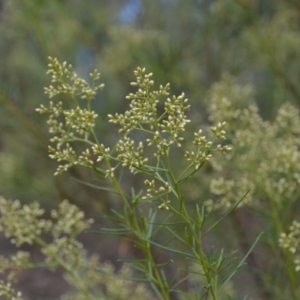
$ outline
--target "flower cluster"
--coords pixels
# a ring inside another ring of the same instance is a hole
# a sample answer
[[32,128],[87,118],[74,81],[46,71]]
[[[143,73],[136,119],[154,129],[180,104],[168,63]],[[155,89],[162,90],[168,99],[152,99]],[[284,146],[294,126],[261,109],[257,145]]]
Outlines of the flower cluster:
[[[212,179],[210,183],[210,192],[217,196],[218,201],[216,202],[211,199],[205,201],[205,204],[208,210],[215,209],[227,209],[231,207],[239,200],[243,198],[243,201],[238,206],[249,204],[250,205],[255,205],[257,202],[253,196],[253,192],[255,189],[253,182],[249,180],[244,176],[235,180],[226,180],[222,177],[216,179]],[[244,197],[246,192],[249,193]]]
[[121,129],[119,131],[122,136],[126,136],[134,130],[142,131],[149,134],[151,136],[146,138],[147,146],[157,145],[155,156],[159,157],[165,155],[169,147],[175,143],[179,148],[184,138],[178,135],[185,130],[185,125],[191,121],[185,116],[191,105],[188,105],[184,93],[177,97],[167,98],[164,104],[164,110],[162,114],[158,114],[159,97],[169,95],[168,90],[170,89],[170,85],[160,86],[158,91],[150,91],[155,81],[151,80],[152,73],[147,74],[145,69],[138,68],[135,72],[136,78],[136,82],[132,82],[131,85],[140,87],[139,89],[135,94],[131,93],[126,98],[131,101],[130,104],[130,109],[123,114],[108,115],[111,123],[120,125]]
[[150,180],[145,180],[144,183],[147,188],[147,194],[141,198],[144,200],[153,200],[157,198],[159,199],[161,203],[158,207],[160,209],[164,209],[169,210],[169,205],[171,201],[169,199],[172,192],[172,188],[168,182],[163,182],[162,186],[160,181],[160,187],[156,187],[155,181],[154,180],[148,181]]
[[144,69],[138,68],[134,72],[138,81],[130,83],[134,86],[138,86],[141,88],[134,94],[129,94],[126,98],[131,101],[130,105],[130,109],[123,114],[108,115],[111,123],[120,125],[122,128],[118,131],[122,134],[128,134],[132,131],[138,127],[142,127],[144,124],[148,124],[152,130],[158,127],[157,112],[157,105],[159,102],[158,97],[169,95],[168,90],[170,89],[170,85],[168,83],[165,87],[161,86],[158,91],[149,91],[155,82],[151,78],[153,73],[145,74],[146,70]]
[[137,173],[140,168],[146,167],[146,164],[148,160],[148,158],[144,158],[143,153],[144,155],[144,147],[142,142],[139,142],[139,144],[136,148],[135,145],[134,141],[127,137],[123,137],[125,138],[123,140],[119,140],[117,144],[116,145],[116,152],[118,153],[117,160],[121,162],[122,162],[122,166],[128,166],[131,172],[133,173]]
[[233,77],[226,73],[222,77],[221,81],[214,84],[211,89],[208,96],[208,104],[209,118],[213,123],[224,122],[224,121],[230,124],[240,122],[241,118],[241,114],[253,103],[254,92],[251,86],[242,86],[238,85]]
[[199,150],[196,154],[194,151],[187,151],[185,152],[185,156],[187,159],[187,161],[191,161],[195,166],[195,169],[199,169],[202,164],[210,159],[213,156],[210,154],[210,150],[204,152]]
[[89,149],[84,150],[82,154],[78,156],[73,148],[67,143],[65,147],[66,148],[62,150],[56,149],[50,146],[48,147],[49,151],[49,158],[54,159],[59,162],[65,161],[68,162],[62,165],[59,165],[54,175],[57,175],[62,173],[66,171],[70,168],[75,165],[80,165],[85,167],[89,167],[93,166],[94,163],[91,157]]
[[[49,57],[49,63],[48,65],[49,69],[47,73],[52,76],[52,82],[56,84],[55,88],[51,85],[47,88],[45,88],[45,92],[51,98],[59,94],[68,94],[72,97],[79,95],[83,99],[89,101],[95,98],[97,91],[103,89],[104,84],[102,84],[92,87],[83,79],[78,77],[78,76],[72,69],[72,65],[69,64],[68,66],[66,62],[61,63],[55,58]],[[89,74],[95,84],[100,78],[100,74],[97,70],[94,70],[94,72]]]
[[[226,173],[222,174],[220,180],[213,180],[211,184],[211,192],[217,196],[223,195],[215,207],[229,207],[238,201],[240,195],[250,190],[241,205],[248,204],[256,207],[263,202],[268,203],[280,203],[288,198],[291,204],[295,201],[299,192],[300,156],[300,119],[298,109],[288,103],[283,104],[278,110],[273,122],[263,120],[259,114],[257,104],[256,106],[251,88],[239,86],[232,77],[226,75],[220,83],[214,85],[209,96],[209,103],[210,119],[217,123],[224,120],[230,124],[229,131],[229,139],[235,151],[231,153],[227,160],[216,157],[212,159],[212,166],[218,170],[227,169]],[[210,200],[206,203],[210,206],[214,203]]]
[[[156,180],[146,180],[145,183],[147,190],[146,195],[141,199],[150,200],[159,199],[160,203],[159,208],[169,209],[170,205],[170,194],[174,192],[171,183],[156,174],[167,171],[163,168],[159,168],[160,162],[166,159],[167,162],[171,146],[175,145],[180,148],[184,138],[182,134],[185,130],[187,125],[190,121],[187,117],[186,113],[190,108],[184,95],[168,97],[169,83],[165,86],[160,86],[158,92],[151,89],[154,84],[151,73],[147,75],[145,69],[138,68],[135,72],[136,77],[136,81],[130,84],[139,88],[137,92],[129,94],[126,98],[130,100],[130,109],[123,114],[109,115],[110,123],[121,125],[120,133],[122,137],[116,145],[117,159],[123,166],[129,166],[132,173],[143,172],[148,174]],[[214,137],[212,141],[208,141],[206,137],[202,134],[202,129],[195,133],[193,150],[185,150],[185,156],[189,164],[179,179],[180,180],[187,175],[190,168],[198,170],[204,163],[210,159],[212,150],[226,153],[230,151],[231,147],[227,145],[219,145],[215,148],[212,147],[215,140],[225,141],[225,129],[226,123],[222,122],[211,128]],[[151,164],[152,160],[144,156],[144,141],[146,142],[148,147],[156,146],[156,150],[152,151],[157,161],[155,164]],[[144,140],[139,141],[138,146],[135,146],[135,141],[128,136],[134,131],[138,131],[140,137],[142,133],[145,135]],[[158,114],[160,102],[159,98],[164,96],[168,99],[164,103],[164,109],[161,114]]]
[[[211,153],[212,150],[218,151],[224,154],[226,154],[232,150],[231,146],[227,145],[222,146],[221,144],[218,144],[216,148],[212,149],[213,141],[208,141],[205,135],[202,134],[202,130],[198,130],[200,131],[194,133],[194,139],[193,143],[195,147],[195,151],[186,151],[185,155],[186,159],[194,164],[196,170],[200,168],[205,162],[209,161],[212,156]],[[216,140],[225,140],[226,131],[224,130],[226,122],[217,124],[219,125],[210,128]]]
[[[57,175],[67,170],[74,165],[82,165],[90,168],[93,162],[88,149],[82,152],[82,155],[77,155],[75,150],[70,144],[75,141],[86,142],[91,134],[93,134],[93,130],[97,116],[90,108],[89,102],[95,98],[98,91],[103,89],[104,84],[95,85],[100,78],[100,73],[96,70],[89,75],[93,81],[93,86],[91,86],[83,79],[79,78],[77,74],[73,71],[72,66],[65,63],[61,63],[55,58],[49,57],[49,69],[47,73],[52,76],[52,81],[56,85],[45,88],[45,92],[50,98],[62,94],[68,94],[77,106],[73,109],[65,108],[62,102],[54,104],[51,100],[48,108],[42,105],[36,110],[40,113],[49,115],[48,121],[49,131],[52,137],[50,141],[56,144],[56,147],[49,147],[50,157],[58,161],[66,163],[59,166],[55,174]],[[78,98],[85,100],[87,108],[80,107]]]
[[52,243],[44,246],[41,250],[45,257],[45,261],[51,270],[54,270],[61,266],[62,262],[67,266],[71,266],[75,270],[79,270],[84,267],[86,260],[85,258],[86,252],[84,249],[82,244],[71,237],[63,236],[64,237],[55,238]]
[[19,251],[14,255],[13,255],[9,258],[3,257],[5,256],[0,256],[0,273],[3,274],[6,272],[8,280],[12,282],[16,280],[17,274],[22,270],[26,268],[30,263],[30,257],[29,253],[21,251]]
[[91,223],[93,223],[93,219],[85,220],[84,214],[78,207],[74,205],[70,205],[70,203],[65,199],[59,206],[59,210],[51,210],[51,216],[53,220],[56,220],[51,232],[54,236],[58,236],[66,234],[76,236],[80,233],[83,232],[89,228]]
[[295,270],[300,272],[300,223],[294,220],[292,224],[289,228],[289,233],[281,233],[279,240],[279,246],[282,248],[286,249],[294,255]]
[[0,211],[1,215],[0,222],[0,231],[5,233],[6,237],[10,238],[11,242],[17,246],[20,246],[25,243],[32,244],[38,242],[40,235],[44,233],[51,233],[55,239],[63,235],[68,235],[75,236],[89,228],[93,220],[85,220],[83,212],[79,210],[76,206],[71,204],[66,199],[61,203],[58,210],[52,210],[51,214],[52,220],[41,219],[44,213],[44,211],[38,203],[34,202],[28,205],[23,205],[18,201],[7,200],[1,196],[0,201]]
[[[64,164],[59,165],[55,174],[60,174],[75,165],[81,165],[95,170],[112,181],[119,167],[128,167],[133,174],[143,172],[159,183],[158,189],[146,185],[148,189],[143,199],[160,199],[159,207],[168,209],[170,201],[169,196],[173,188],[166,178],[167,169],[162,166],[169,163],[170,148],[174,146],[181,147],[184,140],[183,134],[187,125],[190,121],[187,116],[190,106],[183,92],[180,96],[169,96],[170,84],[162,85],[156,90],[152,79],[153,73],[147,74],[145,68],[138,67],[134,72],[136,80],[130,84],[138,89],[135,93],[131,93],[126,97],[130,102],[128,110],[124,113],[108,114],[109,122],[120,126],[120,140],[111,148],[99,143],[93,128],[98,115],[89,108],[64,109],[61,102],[55,105],[51,101],[48,109],[42,106],[37,110],[41,113],[46,113],[50,114],[48,122],[50,133],[54,135],[51,141],[56,143],[56,147],[49,146],[50,157]],[[184,152],[188,165],[179,178],[178,182],[201,168],[203,164],[211,158],[212,151],[217,151],[225,154],[231,150],[231,146],[219,144],[213,149],[213,144],[217,139],[223,143],[225,139],[225,122],[220,122],[211,129],[213,137],[211,142],[203,135],[201,130],[195,133],[192,150],[188,149]],[[70,66],[60,63],[55,59],[50,59],[50,69],[48,73],[52,75],[52,81],[59,84],[56,91],[52,86],[50,94],[49,88],[45,90],[51,97],[63,93],[68,93],[74,99],[82,94],[85,83],[79,79]],[[79,154],[73,146],[74,142],[86,143],[90,147]],[[94,73],[92,77],[95,81],[99,79],[98,73]],[[68,79],[74,85],[67,85]],[[57,119],[62,117],[62,123]],[[106,167],[102,168],[103,163]]]
[[44,210],[40,208],[39,203],[31,203],[31,204],[22,206],[19,201],[9,201],[1,197],[0,200],[0,211],[1,215],[0,222],[0,231],[5,233],[5,236],[10,239],[11,242],[17,246],[19,246],[25,243],[32,244],[38,236],[44,232],[49,232],[52,227],[52,223],[53,222],[39,218],[44,214]]
[[[0,219],[1,229],[10,240],[17,246],[27,243],[39,245],[44,256],[44,262],[36,262],[32,261],[29,253],[20,251],[8,258],[0,256],[0,271],[7,274],[8,283],[0,282],[0,296],[5,296],[7,300],[22,300],[22,296],[20,292],[16,293],[13,289],[10,282],[14,281],[18,272],[25,269],[47,264],[50,270],[54,271],[58,268],[65,269],[64,277],[69,284],[73,287],[73,291],[67,294],[63,295],[61,299],[83,300],[84,299],[110,299],[114,298],[123,299],[135,298],[152,299],[152,296],[144,284],[130,284],[122,278],[118,279],[107,276],[114,273],[112,265],[108,263],[101,264],[97,255],[93,255],[89,257],[82,243],[78,242],[76,239],[78,235],[89,228],[93,220],[89,220],[85,219],[84,213],[75,206],[65,200],[59,205],[58,210],[51,210],[51,220],[46,220],[41,218],[44,212],[37,203],[22,206],[19,201],[12,201],[1,198],[0,205],[0,210],[1,214]],[[120,277],[128,276],[129,277],[133,275],[130,269],[123,267],[119,272]],[[45,242],[43,233],[49,233],[52,237],[52,241]]]
[[20,292],[16,292],[12,287],[10,283],[5,283],[5,282],[1,280],[0,283],[0,295],[1,297],[5,297],[8,300],[23,300],[22,293]]
[[[147,171],[154,168],[147,165],[149,159],[144,156],[144,144],[141,140],[136,148],[134,142],[128,135],[134,131],[146,134],[145,141],[148,147],[156,145],[156,150],[152,152],[155,158],[159,161],[164,157],[168,156],[170,148],[173,144],[180,148],[184,138],[182,135],[190,121],[187,117],[186,113],[190,108],[184,94],[177,97],[173,96],[164,102],[164,109],[162,113],[158,115],[159,98],[163,96],[169,96],[170,85],[160,86],[158,92],[151,89],[154,84],[154,80],[151,80],[152,74],[147,74],[145,69],[138,68],[135,72],[136,77],[136,81],[131,83],[134,86],[140,87],[135,94],[131,93],[126,98],[130,100],[130,109],[123,114],[109,115],[110,122],[122,126],[119,131],[123,138],[118,143],[116,147],[118,154],[117,160],[121,162],[123,166],[129,166],[130,170],[135,173],[142,171]],[[195,136],[194,144],[196,148],[195,151],[186,151],[185,155],[188,161],[197,169],[206,161],[211,157],[212,142],[207,141],[206,137],[201,135],[201,129]],[[225,140],[225,123],[220,123],[215,127],[211,127],[216,139]],[[225,153],[232,149],[228,146],[223,146],[219,145],[214,149]],[[199,149],[204,148],[203,152]]]
[[[93,255],[84,267],[84,282],[91,287],[98,287],[98,290],[94,291],[94,295],[93,300],[100,299],[118,299],[122,300],[133,299],[143,299],[148,300],[153,299],[153,296],[144,283],[134,283],[128,280],[133,276],[132,270],[124,264],[117,272],[111,263],[107,262],[100,264],[98,255]],[[61,300],[87,300],[86,295],[77,291],[73,291],[66,294],[61,297]],[[70,275],[66,273],[65,278],[68,283],[76,288],[76,283]],[[99,287],[104,287],[105,292],[100,292]]]

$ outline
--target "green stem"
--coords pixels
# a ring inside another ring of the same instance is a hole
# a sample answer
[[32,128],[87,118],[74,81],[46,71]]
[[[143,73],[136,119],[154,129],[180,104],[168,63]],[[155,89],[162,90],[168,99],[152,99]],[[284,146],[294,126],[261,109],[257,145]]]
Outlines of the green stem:
[[[148,263],[148,272],[149,276],[154,282],[157,286],[163,296],[164,300],[169,300],[169,291],[168,287],[166,287],[161,275],[160,274],[152,254],[151,250],[151,246],[149,242],[145,241],[143,244],[144,247],[142,249],[146,256]],[[111,182],[114,188],[124,203],[127,209],[131,214],[132,220],[127,220],[126,224],[130,227],[133,234],[141,241],[144,235],[138,221],[137,216],[135,209],[133,210],[130,204],[119,183],[115,177],[111,177]],[[107,168],[111,168],[111,165],[109,159],[106,159]]]
[[197,232],[184,203],[182,194],[179,188],[179,184],[176,180],[171,170],[171,165],[169,160],[169,156],[167,154],[167,163],[169,171],[169,175],[171,179],[176,192],[176,196],[179,201],[180,205],[180,209],[178,213],[185,221],[190,231],[195,242],[195,246],[191,245],[191,249],[193,253],[199,262],[203,269],[207,282],[207,288],[210,292],[213,300],[218,300],[217,289],[217,277],[212,275],[211,274],[211,267],[209,263],[208,259],[203,250],[202,243],[201,231]]
[[[74,269],[73,267],[68,265],[60,256],[56,255],[55,254],[54,258],[59,266],[60,266],[64,269],[72,276],[76,283],[76,288],[83,293],[83,294],[86,298],[84,299],[90,300],[94,300],[94,299],[91,295],[88,287],[84,285],[82,280],[78,273],[74,271]],[[35,242],[42,247],[46,247],[47,245],[47,243],[39,237],[37,235],[35,238]]]

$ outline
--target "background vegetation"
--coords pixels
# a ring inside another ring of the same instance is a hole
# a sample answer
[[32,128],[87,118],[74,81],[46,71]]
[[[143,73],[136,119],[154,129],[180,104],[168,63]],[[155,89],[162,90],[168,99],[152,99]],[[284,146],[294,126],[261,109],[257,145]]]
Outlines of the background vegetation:
[[[293,220],[299,220],[298,184],[290,192],[291,178],[298,173],[298,124],[296,108],[300,106],[300,91],[298,80],[300,73],[300,4],[295,0],[257,1],[259,0],[179,1],[174,0],[80,1],[5,0],[1,3],[0,50],[2,58],[0,68],[0,195],[10,199],[19,199],[24,203],[39,201],[47,210],[55,207],[65,199],[77,205],[97,221],[95,228],[109,226],[111,221],[105,217],[112,208],[118,209],[119,203],[105,193],[79,183],[94,180],[93,175],[84,169],[76,167],[58,177],[52,177],[57,165],[47,155],[48,135],[47,125],[44,118],[35,112],[36,107],[49,102],[42,88],[50,84],[46,72],[48,55],[72,63],[77,73],[85,79],[94,68],[99,69],[106,87],[93,104],[99,118],[96,130],[103,143],[112,144],[118,139],[108,122],[107,114],[124,111],[128,104],[124,97],[133,90],[128,83],[133,81],[133,70],[140,66],[155,74],[155,81],[160,84],[171,83],[172,93],[179,94],[184,91],[193,108],[189,116],[196,124],[194,129],[210,123],[225,121],[231,126],[231,142],[239,152],[234,154],[231,161],[221,163],[217,161],[185,187],[191,203],[203,203],[209,199],[218,200],[220,196],[230,199],[229,191],[236,197],[235,202],[246,190],[251,189],[249,204],[239,208],[214,235],[207,240],[207,250],[213,247],[237,250],[238,256],[244,256],[260,232],[265,231],[264,237],[249,257],[239,277],[232,280],[237,299],[247,294],[254,299],[298,299],[300,291],[294,290],[300,277],[291,270],[292,258],[278,247],[270,255],[270,250],[278,241],[281,232],[287,232]],[[67,286],[50,273],[39,271],[38,275],[23,274],[20,280],[20,288],[30,300],[44,296],[55,297],[67,290]],[[90,252],[99,252],[103,261],[111,260],[118,266],[117,258],[139,257],[139,252],[126,242],[103,236],[85,236],[83,238]],[[143,182],[128,173],[126,185],[140,188]],[[235,131],[250,128],[253,136],[237,135]],[[282,116],[287,115],[295,121],[283,126]],[[0,252],[9,253],[14,249],[3,243]],[[235,118],[225,113],[240,110]],[[231,104],[217,102],[226,97]],[[260,169],[263,163],[275,168]],[[252,115],[247,119],[244,109]],[[220,178],[224,179],[226,186],[220,184]],[[293,108],[281,108],[289,103]],[[230,180],[235,182],[236,186],[228,184]],[[284,144],[289,152],[280,148]],[[215,215],[222,215],[222,208]],[[286,261],[291,263],[286,269]]]

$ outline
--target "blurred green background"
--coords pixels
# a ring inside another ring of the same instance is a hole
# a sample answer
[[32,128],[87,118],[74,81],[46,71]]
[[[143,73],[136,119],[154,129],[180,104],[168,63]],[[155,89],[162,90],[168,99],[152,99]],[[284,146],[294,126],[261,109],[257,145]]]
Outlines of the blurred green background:
[[[71,179],[87,180],[93,176],[81,168],[74,168],[67,174],[57,177],[53,176],[57,164],[48,158],[47,148],[49,137],[45,118],[35,112],[35,108],[49,101],[42,89],[50,84],[50,78],[46,75],[48,55],[72,64],[80,76],[86,78],[95,67],[101,72],[105,88],[93,104],[99,117],[97,132],[103,144],[112,144],[115,139],[115,129],[107,121],[107,114],[123,111],[129,105],[125,97],[133,88],[128,84],[134,80],[133,71],[138,65],[154,73],[154,79],[157,84],[171,83],[171,91],[177,95],[184,91],[193,107],[191,117],[197,127],[209,123],[205,100],[212,84],[220,80],[224,73],[231,73],[241,85],[254,85],[256,103],[263,118],[273,120],[276,109],[286,100],[300,107],[300,88],[298,83],[300,72],[300,2],[296,0],[274,0],[270,1],[250,0],[126,0],[50,0],[2,0],[0,7],[0,52],[1,56],[0,75],[0,195],[12,199],[19,199],[23,202],[39,201],[45,207],[49,209],[65,198],[78,205],[89,214],[104,213],[112,206],[110,198]],[[138,184],[138,179],[128,175],[127,186]],[[103,257],[113,259],[115,254],[107,255],[108,250],[102,247]],[[204,200],[208,198],[207,187],[201,191]],[[29,297],[38,294],[37,290],[28,293]],[[90,248],[99,249],[99,243]],[[100,224],[107,222],[100,218]],[[260,287],[254,284],[254,291]]]

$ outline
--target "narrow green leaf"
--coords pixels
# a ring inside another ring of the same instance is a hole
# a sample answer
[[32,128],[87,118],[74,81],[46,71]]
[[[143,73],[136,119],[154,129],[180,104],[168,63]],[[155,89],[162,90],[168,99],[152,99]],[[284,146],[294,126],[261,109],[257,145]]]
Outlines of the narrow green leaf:
[[246,192],[244,196],[231,208],[229,210],[226,214],[213,225],[205,232],[203,236],[204,236],[210,231],[213,229],[223,221],[230,213],[236,209],[236,208],[242,201],[247,195],[249,192],[250,191]]
[[186,240],[181,237],[174,231],[170,228],[166,226],[166,229],[170,231],[172,234],[174,236],[179,240],[185,244],[188,244]]
[[101,190],[111,193],[118,194],[115,190],[105,187],[92,184],[78,179],[73,177],[71,177],[71,179],[77,182],[87,186],[91,187],[95,189]]
[[178,250],[168,247],[164,246],[153,241],[147,239],[143,239],[144,241],[149,243],[162,249],[165,250],[169,251],[173,253],[177,253],[179,254],[186,255],[188,257],[193,257],[193,255],[189,253],[184,251]]
[[225,286],[228,282],[236,273],[243,265],[245,261],[249,255],[252,251],[255,246],[263,233],[264,232],[260,233],[258,237],[257,237],[255,241],[249,250],[241,261],[233,271],[230,275],[227,276],[220,289],[221,292]]

